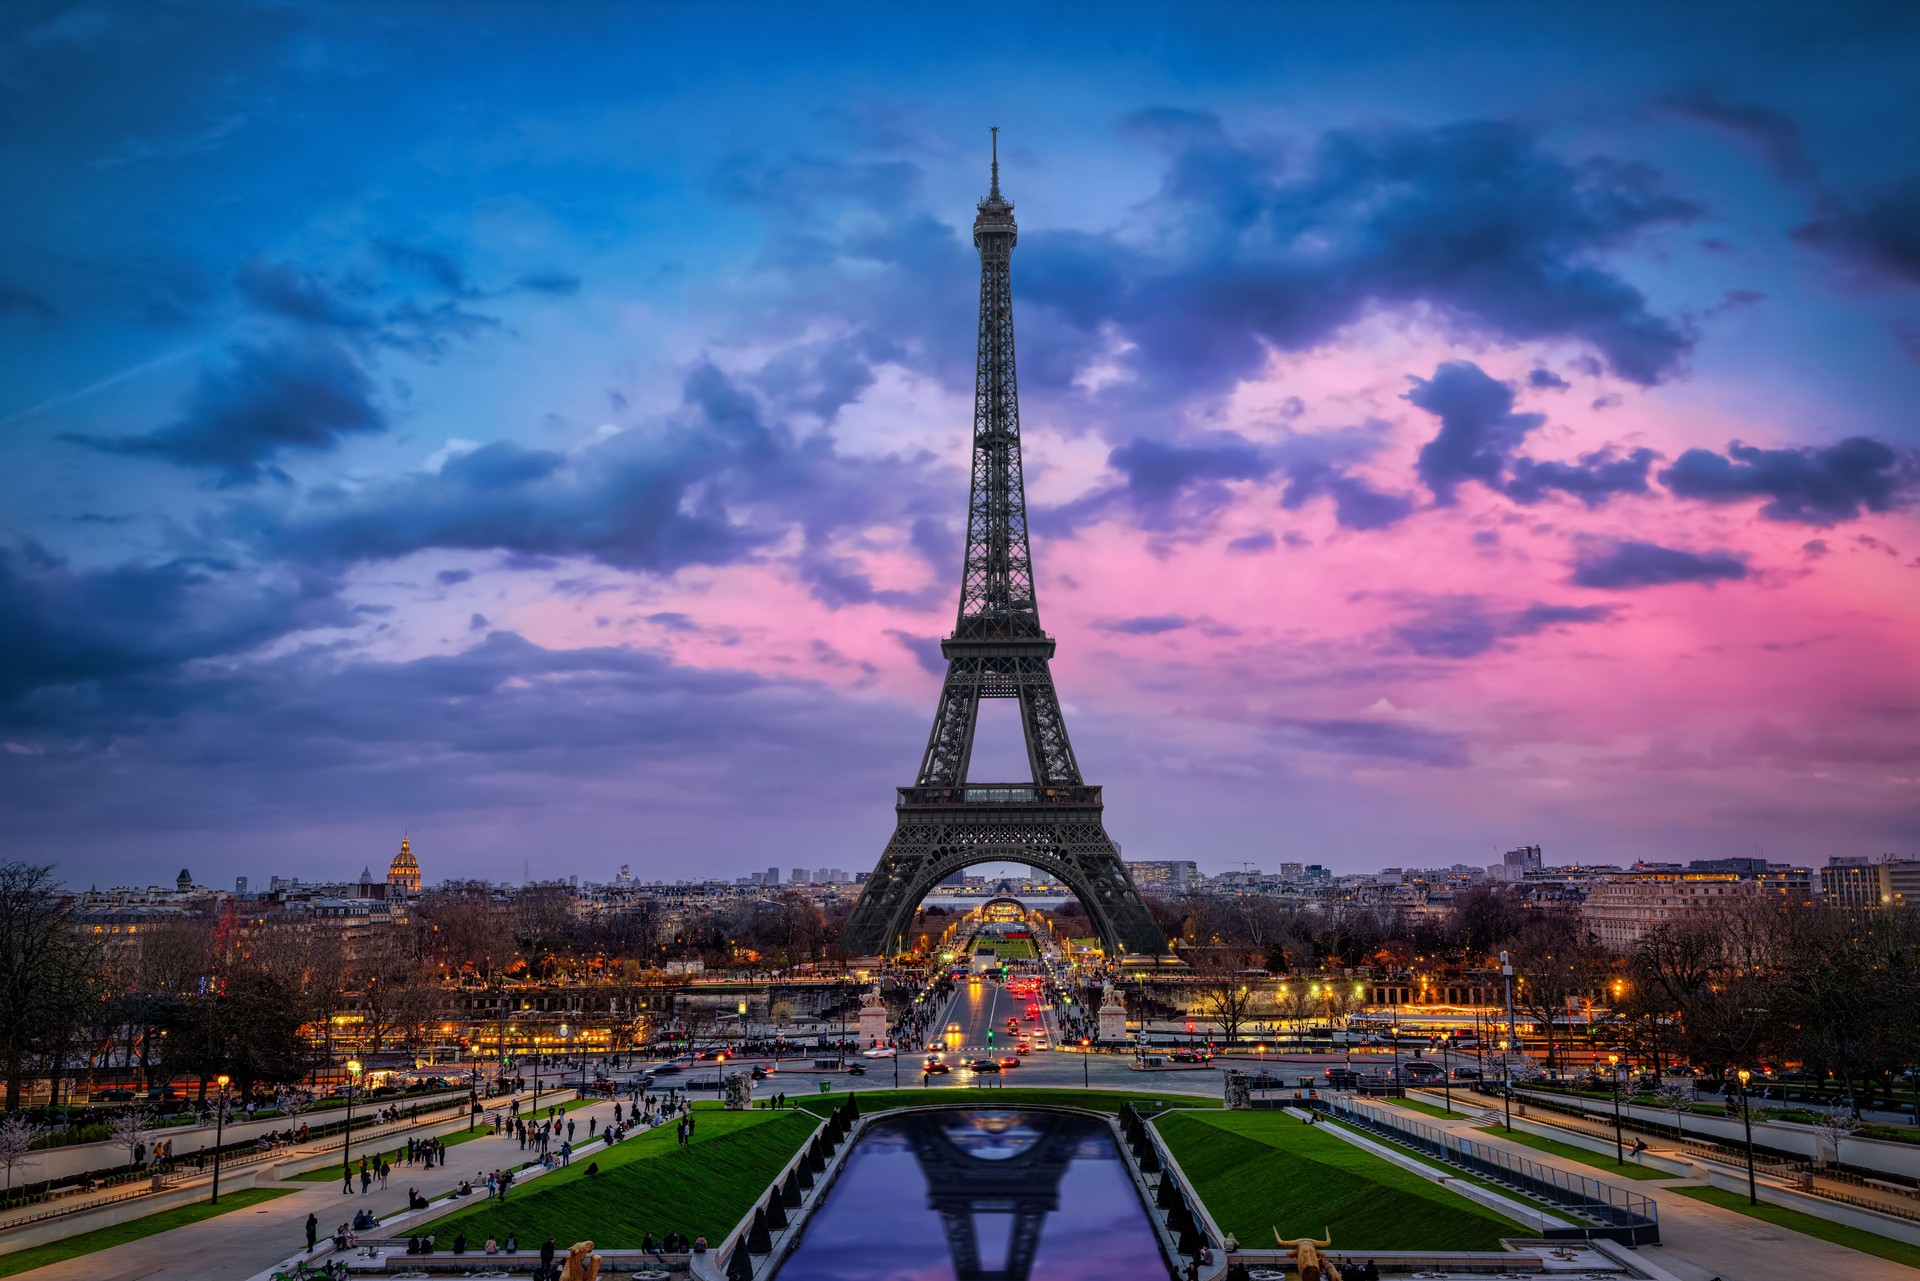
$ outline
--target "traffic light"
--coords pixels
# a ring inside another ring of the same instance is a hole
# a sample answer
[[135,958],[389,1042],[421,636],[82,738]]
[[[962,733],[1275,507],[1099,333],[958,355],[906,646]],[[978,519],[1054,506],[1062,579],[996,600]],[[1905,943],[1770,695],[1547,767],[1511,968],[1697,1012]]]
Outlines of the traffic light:
[[992,1029],[987,1030],[987,1042],[990,1047],[994,1040],[994,1033]]

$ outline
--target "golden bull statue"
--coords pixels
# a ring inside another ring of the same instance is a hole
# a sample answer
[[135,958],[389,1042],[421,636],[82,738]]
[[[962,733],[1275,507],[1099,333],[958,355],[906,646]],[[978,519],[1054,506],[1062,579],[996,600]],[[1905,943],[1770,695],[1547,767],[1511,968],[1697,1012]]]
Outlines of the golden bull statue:
[[561,1274],[561,1281],[597,1281],[601,1267],[601,1259],[593,1253],[595,1247],[593,1241],[584,1241],[571,1246],[568,1250]]
[[1341,1281],[1340,1273],[1323,1252],[1330,1247],[1330,1231],[1323,1226],[1323,1238],[1318,1240],[1310,1238],[1287,1239],[1280,1236],[1276,1227],[1272,1230],[1280,1249],[1292,1253],[1301,1281]]

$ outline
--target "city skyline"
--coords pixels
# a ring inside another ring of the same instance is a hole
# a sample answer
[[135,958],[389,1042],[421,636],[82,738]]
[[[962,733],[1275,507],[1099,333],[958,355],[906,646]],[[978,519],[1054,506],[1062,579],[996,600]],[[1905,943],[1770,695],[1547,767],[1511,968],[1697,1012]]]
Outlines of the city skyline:
[[[6,214],[16,253],[0,286],[8,530],[0,548],[0,778],[10,832],[70,884],[163,883],[182,865],[207,885],[380,861],[409,829],[427,876],[514,880],[529,859],[557,878],[697,879],[716,865],[872,867],[925,738],[964,522],[977,270],[967,238],[994,124],[1023,239],[1012,270],[1038,583],[1078,751],[1130,859],[1439,868],[1538,842],[1556,863],[1911,854],[1920,825],[1919,520],[1920,327],[1911,10],[1848,5],[1725,29],[1719,10],[1547,16],[1493,40],[1417,6],[1386,26],[1334,14],[1152,13],[1062,63],[1079,22],[1046,13],[992,49],[936,18],[883,17],[850,39],[770,11],[747,33],[677,10],[496,8],[489,26],[439,24],[433,10],[19,9],[0,31],[0,154],[37,197]],[[1017,727],[982,720],[986,769],[1015,767]]]

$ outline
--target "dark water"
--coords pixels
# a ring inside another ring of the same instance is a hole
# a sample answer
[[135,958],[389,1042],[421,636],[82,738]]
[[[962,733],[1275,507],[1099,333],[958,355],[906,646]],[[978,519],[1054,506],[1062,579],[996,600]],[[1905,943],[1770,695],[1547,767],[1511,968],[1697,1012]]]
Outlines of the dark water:
[[971,1109],[913,1114],[878,1122],[863,1134],[824,1203],[807,1225],[803,1241],[778,1271],[778,1281],[1026,1281],[1125,1281],[1136,1278],[1164,1281],[1168,1273],[1142,1206],[1108,1128],[1086,1117],[1015,1109]]

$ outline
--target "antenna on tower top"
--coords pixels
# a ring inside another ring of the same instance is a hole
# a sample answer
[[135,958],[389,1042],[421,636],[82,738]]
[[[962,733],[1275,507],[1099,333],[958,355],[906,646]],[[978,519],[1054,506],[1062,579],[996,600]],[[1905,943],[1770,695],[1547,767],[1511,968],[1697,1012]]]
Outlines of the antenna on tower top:
[[997,155],[997,135],[999,130],[999,126],[992,126],[990,130],[992,137],[991,142],[992,148],[991,187],[990,198],[999,198],[1000,194],[999,185],[999,173]]

